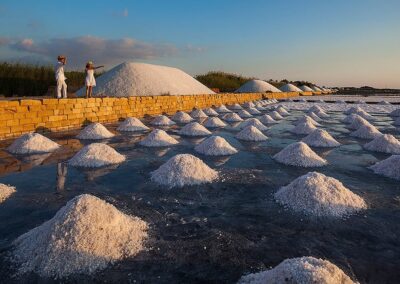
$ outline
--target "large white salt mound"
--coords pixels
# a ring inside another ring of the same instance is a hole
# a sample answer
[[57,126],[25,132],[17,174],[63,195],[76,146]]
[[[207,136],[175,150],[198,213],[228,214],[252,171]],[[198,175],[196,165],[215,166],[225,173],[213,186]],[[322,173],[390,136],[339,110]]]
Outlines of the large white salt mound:
[[57,278],[66,277],[72,274],[91,274],[98,270],[104,269],[110,264],[136,255],[144,249],[144,242],[147,238],[148,223],[137,217],[124,214],[112,205],[94,196],[87,194],[83,194],[74,198],[58,211],[53,218],[19,237],[13,243],[14,247],[12,261],[20,265],[19,273],[35,272],[44,277],[53,277]]
[[240,140],[248,141],[252,141],[256,142],[260,141],[264,141],[268,139],[269,138],[262,133],[262,132],[252,125],[250,125],[246,127],[236,135],[235,137]]
[[101,167],[114,164],[122,163],[126,159],[125,156],[120,154],[115,150],[111,147],[105,144],[99,143],[93,143],[84,147],[79,151],[69,160],[69,164],[73,166],[80,167],[89,167],[93,168],[97,167]]
[[355,131],[350,133],[350,137],[351,136],[364,139],[373,139],[383,134],[374,126],[372,125],[363,125]]
[[265,131],[268,130],[268,127],[263,124],[256,118],[250,118],[240,123],[239,127],[238,125],[239,129],[242,129],[250,125],[255,127],[261,131]]
[[317,216],[324,216],[341,217],[366,208],[367,206],[363,199],[349,190],[339,181],[335,179],[316,172],[309,172],[309,173],[298,178],[291,182],[289,185],[282,187],[276,192],[274,196],[277,202],[290,208],[295,211]]
[[310,87],[314,90],[312,91],[321,92],[322,91],[319,87],[315,86]]
[[169,187],[182,187],[186,185],[197,185],[206,183],[210,183],[218,178],[218,172],[214,170],[209,167],[200,159],[192,155],[188,154],[178,154],[170,159],[156,170],[151,173],[151,180],[159,184],[168,186]]
[[166,116],[164,115],[159,115],[155,117],[151,122],[152,125],[161,126],[169,126],[177,124]]
[[203,126],[197,122],[193,122],[184,126],[179,132],[180,135],[193,136],[205,136],[213,134]]
[[303,116],[296,120],[295,124],[305,123],[309,123],[314,125],[315,126],[320,126],[320,124],[314,120],[314,119],[307,115],[303,115]]
[[338,141],[337,141],[326,131],[322,129],[317,129],[310,133],[309,135],[302,139],[302,143],[303,142],[312,147],[337,147],[341,145]]
[[362,110],[361,111],[357,111],[354,113],[360,116],[367,120],[374,120],[374,117],[367,113],[366,111]]
[[392,156],[382,161],[378,162],[372,166],[368,167],[371,169],[377,174],[381,175],[398,180],[400,180],[400,155],[392,155]]
[[255,104],[252,102],[247,102],[243,104],[243,107],[248,108],[255,107]]
[[215,156],[226,155],[231,155],[237,153],[238,151],[233,147],[223,138],[219,136],[211,136],[195,147],[195,151],[205,155]]
[[283,106],[279,106],[276,110],[280,115],[285,116],[289,116],[290,114]]
[[357,106],[356,107],[352,107],[349,109],[345,111],[344,110],[344,114],[348,115],[351,114],[357,114],[357,112],[361,112],[364,111],[361,107]]
[[260,122],[264,124],[274,124],[278,123],[277,121],[273,119],[270,115],[264,114],[266,115],[264,115],[260,117],[259,118]]
[[58,149],[60,145],[53,141],[40,134],[36,133],[28,133],[21,136],[14,141],[7,149],[10,153],[19,154],[28,154],[47,153],[52,152]]
[[269,115],[275,120],[279,120],[283,119],[282,115],[279,114],[279,112],[275,111],[271,112]]
[[273,157],[278,162],[288,165],[304,167],[319,167],[327,165],[327,161],[319,156],[306,144],[302,142],[297,142],[287,146]]
[[182,123],[187,123],[193,121],[193,119],[190,115],[183,111],[179,111],[173,115],[172,118],[175,122]]
[[298,88],[305,92],[314,92],[312,91],[314,90],[309,87],[305,85],[303,85]]
[[211,128],[225,127],[227,125],[222,120],[216,117],[210,117],[212,118],[208,118],[204,123],[204,126]]
[[16,192],[16,188],[9,185],[7,185],[0,183],[0,204],[4,202],[7,199],[13,194]]
[[248,113],[250,113],[252,115],[257,115],[262,113],[254,107],[250,107],[249,109],[248,107],[248,111],[247,109]]
[[224,118],[222,119],[228,122],[240,122],[244,120],[237,114],[235,113],[227,113],[229,114],[225,114],[222,118]]
[[319,259],[312,257],[303,257],[299,258],[286,259],[273,269],[243,276],[239,279],[238,284],[283,284],[281,283],[299,284],[355,284],[341,269],[327,260]]
[[240,110],[237,114],[242,118],[249,118],[253,116],[248,112],[245,110]]
[[214,109],[210,108],[205,108],[203,112],[208,116],[217,116],[219,115]]
[[143,140],[139,142],[140,145],[148,147],[165,147],[175,145],[179,143],[176,139],[167,134],[164,130],[156,129],[154,129],[151,133],[146,136]]
[[243,109],[242,106],[241,106],[237,103],[236,103],[232,105],[231,104],[230,109],[235,110],[242,110]]
[[311,112],[307,115],[310,117],[315,121],[321,121],[321,118],[313,112]]
[[365,119],[360,116],[356,114],[354,114],[356,115],[348,120],[353,119],[348,127],[348,128],[353,129],[358,129],[362,126],[372,126],[372,124]]
[[390,114],[390,116],[397,117],[399,117],[400,115],[400,108],[399,108],[395,110],[393,110]]
[[128,117],[121,123],[120,124],[117,129],[119,131],[145,131],[150,129],[142,123],[139,119],[132,117]]
[[[214,92],[186,73],[179,69],[163,66],[142,63],[126,62],[113,68],[97,78],[96,79],[96,88],[93,89],[93,96],[100,95],[114,97],[143,96],[158,96],[167,94],[172,95],[187,95],[210,94],[214,94]],[[85,96],[85,87],[76,92],[78,96]]]
[[309,134],[313,132],[317,129],[315,125],[308,121],[306,122],[296,124],[296,125],[293,129],[289,130],[293,133],[301,135],[308,134]]
[[364,145],[364,148],[371,151],[382,152],[392,154],[400,154],[400,141],[396,139],[393,135],[388,134],[384,134],[377,137],[375,139],[368,143]]
[[229,113],[232,111],[230,110],[224,105],[220,105],[220,106],[216,108],[216,111],[219,113]]
[[244,84],[234,92],[239,93],[256,93],[275,92],[281,92],[279,89],[268,83],[264,81],[260,80],[250,80]]
[[208,116],[208,115],[204,113],[201,109],[195,109],[190,113],[191,117],[196,118],[207,118]]
[[281,87],[280,86],[280,90],[283,92],[301,92],[303,91],[294,85],[289,83],[285,85]]
[[77,136],[78,139],[89,140],[99,140],[114,137],[114,134],[107,130],[106,126],[105,128],[101,123],[91,123],[82,130],[81,131]]

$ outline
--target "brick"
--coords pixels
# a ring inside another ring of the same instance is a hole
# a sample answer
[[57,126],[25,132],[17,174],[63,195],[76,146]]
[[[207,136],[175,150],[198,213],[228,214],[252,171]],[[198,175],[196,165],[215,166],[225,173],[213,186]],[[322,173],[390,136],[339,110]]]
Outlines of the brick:
[[23,106],[41,105],[42,104],[41,100],[39,100],[24,99],[20,100],[20,105]]

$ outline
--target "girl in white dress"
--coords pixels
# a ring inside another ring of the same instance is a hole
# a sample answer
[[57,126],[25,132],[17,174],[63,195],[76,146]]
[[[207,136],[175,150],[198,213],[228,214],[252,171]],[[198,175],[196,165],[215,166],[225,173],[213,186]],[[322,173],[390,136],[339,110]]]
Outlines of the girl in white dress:
[[94,75],[94,70],[100,68],[105,67],[103,66],[99,66],[95,67],[92,61],[88,61],[90,62],[87,62],[85,70],[86,76],[85,82],[86,88],[86,98],[91,98],[92,96],[92,89],[95,85],[96,87],[96,81]]

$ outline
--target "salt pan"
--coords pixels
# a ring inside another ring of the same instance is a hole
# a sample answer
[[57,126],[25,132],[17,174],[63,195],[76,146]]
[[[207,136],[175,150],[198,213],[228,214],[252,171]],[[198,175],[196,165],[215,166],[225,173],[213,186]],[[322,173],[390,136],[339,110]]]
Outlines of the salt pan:
[[121,123],[117,129],[119,131],[145,131],[150,129],[142,123],[139,119],[132,117],[128,117]]
[[190,114],[191,117],[196,118],[207,118],[208,116],[208,115],[204,113],[201,109],[197,109],[193,110]]
[[208,116],[217,116],[219,115],[214,109],[210,108],[205,108],[203,112]]
[[261,114],[261,112],[255,108],[253,107],[249,108],[248,107],[248,112],[252,115],[256,115]]
[[327,131],[320,129],[316,129],[307,136],[301,140],[303,142],[312,147],[337,147],[341,145],[341,144],[332,137]]
[[257,142],[260,141],[264,141],[268,139],[268,137],[263,134],[260,130],[255,127],[251,125],[249,125],[239,132],[235,137],[240,140],[249,141],[253,141]]
[[109,165],[122,163],[126,159],[125,156],[120,154],[111,147],[105,144],[99,143],[93,143],[84,147],[79,151],[69,160],[69,164],[73,166],[80,167],[88,167],[90,168],[101,167]]
[[42,135],[37,133],[28,133],[21,136],[14,141],[7,149],[10,153],[17,154],[30,154],[47,153],[52,152],[58,149],[60,145],[56,143]]
[[284,118],[276,111],[274,111],[269,114],[274,120],[280,120]]
[[238,113],[238,115],[242,118],[249,118],[253,116],[248,112],[245,110],[240,110]]
[[279,123],[273,119],[270,115],[264,114],[266,115],[264,115],[260,117],[259,118],[260,122],[264,124],[274,124]]
[[114,137],[114,134],[107,130],[106,126],[105,128],[101,123],[91,123],[82,130],[77,136],[78,139],[89,140],[99,140]]
[[250,118],[240,123],[239,128],[240,129],[242,129],[250,125],[255,127],[261,131],[265,131],[268,130],[268,127],[267,127],[263,124],[256,118]]
[[233,147],[223,138],[219,136],[211,136],[195,147],[195,150],[200,153],[206,155],[214,156],[227,155],[231,155],[237,153],[238,151]]
[[184,126],[179,132],[180,135],[193,136],[205,136],[213,134],[203,126],[197,122],[193,122]]
[[309,134],[313,132],[317,129],[311,122],[307,121],[308,122],[298,123],[293,129],[289,130],[293,133],[301,135],[308,134]]
[[228,122],[240,122],[244,120],[238,115],[239,114],[234,113],[228,113],[223,116],[223,119]]
[[228,113],[232,112],[224,105],[220,105],[222,106],[217,107],[216,110],[218,113]]
[[179,143],[178,141],[169,135],[163,130],[157,129],[155,129],[141,141],[139,143],[140,145],[148,147],[165,147],[175,145]]
[[327,161],[319,156],[306,144],[302,142],[297,142],[287,146],[273,157],[277,161],[284,164],[288,165],[304,167],[319,167],[327,165]]

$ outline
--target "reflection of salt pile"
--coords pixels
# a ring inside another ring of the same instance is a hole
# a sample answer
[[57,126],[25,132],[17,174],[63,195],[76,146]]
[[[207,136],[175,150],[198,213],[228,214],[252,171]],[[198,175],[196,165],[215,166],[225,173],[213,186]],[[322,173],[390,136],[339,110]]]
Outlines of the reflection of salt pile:
[[35,272],[42,276],[59,278],[68,276],[72,274],[90,274],[105,268],[110,264],[123,259],[134,256],[144,249],[144,242],[147,237],[148,224],[137,217],[126,215],[110,204],[98,198],[88,194],[84,194],[74,198],[58,211],[53,218],[19,237],[14,241],[13,262],[20,264],[20,273]]
[[238,115],[239,114],[234,113],[228,113],[223,116],[223,119],[228,122],[240,122],[244,120]]
[[269,114],[274,120],[280,120],[284,118],[276,111],[274,111]]
[[280,106],[275,110],[282,116],[289,116],[290,114],[284,107]]
[[377,174],[381,175],[398,180],[400,180],[400,155],[392,155],[392,156],[382,161],[378,162],[369,168],[371,169]]
[[156,170],[151,173],[151,180],[159,184],[168,186],[169,187],[182,187],[186,185],[197,185],[211,182],[218,178],[218,172],[210,168],[200,159],[192,155],[188,154],[178,154],[170,159]]
[[203,126],[197,122],[193,122],[184,126],[179,132],[180,135],[193,136],[205,136],[213,134]]
[[364,148],[371,151],[382,152],[392,154],[400,154],[400,141],[396,139],[393,135],[388,134],[384,134],[377,137],[375,139],[368,143],[364,145]]
[[304,167],[320,167],[326,165],[327,161],[319,156],[306,144],[302,142],[297,142],[287,146],[273,157],[277,161],[284,164],[288,165]]
[[223,155],[231,155],[237,153],[238,151],[233,147],[223,138],[219,136],[211,136],[195,147],[195,150],[200,153],[206,155],[216,156]]
[[201,109],[197,109],[193,110],[190,114],[191,117],[196,118],[207,118],[208,116],[208,115],[204,113]]
[[163,130],[157,129],[155,129],[141,141],[139,143],[140,145],[148,147],[162,147],[171,146],[179,143],[178,141],[169,135]]
[[236,103],[230,107],[232,110],[242,110],[243,108],[237,103]]
[[217,116],[219,115],[214,109],[210,108],[205,108],[203,112],[208,116]]
[[366,204],[363,199],[346,188],[341,182],[335,179],[316,172],[311,172],[296,179],[288,185],[280,188],[278,192],[275,193],[275,199],[283,205],[287,206],[295,211],[299,211],[308,214],[319,216],[326,216],[341,217],[366,208]]
[[224,105],[220,105],[220,106],[216,108],[216,111],[219,113],[230,113],[231,111]]
[[16,191],[15,187],[14,187],[0,183],[0,204],[4,202],[7,199],[14,193],[16,192]]
[[351,136],[364,139],[373,139],[383,134],[374,126],[372,125],[362,125],[355,131],[349,134]]
[[249,125],[239,132],[235,137],[238,139],[246,141],[264,141],[268,139],[268,137],[263,134],[260,130],[255,127],[251,125]]
[[270,115],[264,114],[266,115],[264,115],[259,118],[260,122],[262,122],[264,124],[272,124],[279,123],[273,119]]
[[216,117],[211,117],[213,118],[209,118],[205,121],[204,126],[211,128],[225,127],[226,125],[222,120]]
[[187,123],[193,121],[193,119],[190,115],[183,111],[179,111],[173,115],[172,118],[175,122],[182,123]]
[[253,107],[249,108],[248,109],[248,113],[250,113],[252,115],[256,115],[261,114],[261,112],[255,108]]
[[275,92],[281,92],[279,89],[268,83],[264,81],[260,80],[250,80],[242,85],[241,87],[234,92],[239,93],[256,93]]
[[333,138],[327,131],[321,129],[317,129],[310,133],[309,135],[302,139],[302,143],[303,142],[310,146],[315,147],[335,147],[340,146],[340,143]]
[[117,129],[119,131],[144,131],[150,129],[142,123],[139,119],[132,117],[128,117],[121,123]]
[[261,131],[265,131],[268,130],[268,127],[267,127],[263,124],[256,118],[250,118],[240,123],[239,128],[240,129],[242,129],[250,125],[255,127]]
[[245,110],[240,110],[238,113],[238,115],[242,118],[249,118],[253,116],[248,112]]
[[21,136],[12,143],[7,149],[10,153],[19,154],[30,154],[45,153],[52,152],[58,149],[60,145],[47,138],[40,134],[36,133],[28,133]]
[[114,134],[107,130],[108,129],[101,124],[99,123],[91,123],[82,130],[81,131],[77,136],[78,139],[97,140],[99,140],[113,137],[115,135]]
[[307,122],[303,122],[296,124],[296,125],[293,129],[289,130],[293,133],[301,135],[305,134],[309,134],[313,132],[317,129],[310,121],[305,121]]
[[152,125],[161,126],[170,126],[175,124],[176,123],[167,117],[168,116],[163,115],[159,115],[154,118],[151,123]]
[[73,166],[80,167],[101,167],[109,165],[121,163],[125,160],[125,156],[120,154],[111,147],[105,144],[99,143],[93,143],[84,147],[78,152],[69,160],[69,164]]
[[399,108],[395,110],[393,110],[390,114],[390,116],[396,117],[400,117],[400,108]]

